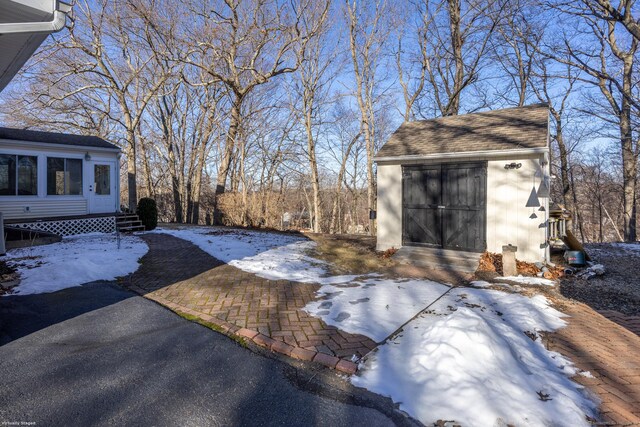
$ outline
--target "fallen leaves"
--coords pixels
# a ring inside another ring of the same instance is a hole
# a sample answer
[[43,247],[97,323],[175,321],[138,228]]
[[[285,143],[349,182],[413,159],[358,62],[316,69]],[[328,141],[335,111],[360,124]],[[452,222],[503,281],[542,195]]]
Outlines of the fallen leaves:
[[[535,263],[531,263],[519,260],[516,260],[518,274],[524,276],[537,277],[540,272],[545,279],[555,280],[563,276],[565,270],[560,266],[544,266],[544,270],[538,267]],[[503,275],[503,269],[502,254],[488,252],[484,252],[481,256],[479,263],[478,271],[485,272],[495,272],[500,275]]]

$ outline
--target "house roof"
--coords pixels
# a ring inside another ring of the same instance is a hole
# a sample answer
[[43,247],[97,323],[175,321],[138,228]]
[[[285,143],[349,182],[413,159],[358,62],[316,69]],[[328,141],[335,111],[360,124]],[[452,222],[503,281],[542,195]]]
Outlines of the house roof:
[[4,89],[46,38],[50,34],[63,28],[66,19],[66,15],[70,10],[70,6],[60,1],[7,0],[2,0],[0,4],[0,53],[0,92]]
[[106,141],[98,137],[59,133],[19,129],[0,127],[0,139],[5,139],[21,141],[74,146],[120,150],[117,146]]
[[377,153],[376,159],[400,157],[429,156],[448,153],[484,152],[520,149],[547,148],[549,109],[547,104],[536,104],[528,106],[519,107],[418,121],[404,123],[393,133],[387,142]]

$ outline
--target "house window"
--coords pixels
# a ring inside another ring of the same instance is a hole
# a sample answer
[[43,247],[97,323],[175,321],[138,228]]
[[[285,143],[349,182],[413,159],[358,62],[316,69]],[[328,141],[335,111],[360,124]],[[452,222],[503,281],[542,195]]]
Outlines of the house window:
[[53,158],[51,157],[47,159],[47,195],[82,195],[82,159]]
[[0,154],[0,195],[37,195],[37,157],[33,156],[9,155]]

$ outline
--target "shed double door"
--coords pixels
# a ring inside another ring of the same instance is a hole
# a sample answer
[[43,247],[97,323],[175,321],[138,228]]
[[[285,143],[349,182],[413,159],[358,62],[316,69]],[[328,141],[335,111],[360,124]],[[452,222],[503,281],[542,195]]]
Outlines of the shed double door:
[[403,166],[403,245],[427,246],[468,251],[481,252],[486,249],[486,162],[450,164]]

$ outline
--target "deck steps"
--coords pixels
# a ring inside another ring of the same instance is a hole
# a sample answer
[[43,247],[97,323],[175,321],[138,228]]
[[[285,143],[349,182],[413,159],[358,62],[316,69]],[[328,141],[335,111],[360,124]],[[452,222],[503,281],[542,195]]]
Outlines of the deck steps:
[[433,269],[472,273],[476,271],[478,266],[481,254],[479,253],[433,248],[404,246],[395,253],[393,259],[401,263],[414,265],[420,267]]
[[142,223],[137,214],[121,214],[116,217],[116,227],[117,231],[121,232],[128,233],[139,231],[145,231],[145,227]]

